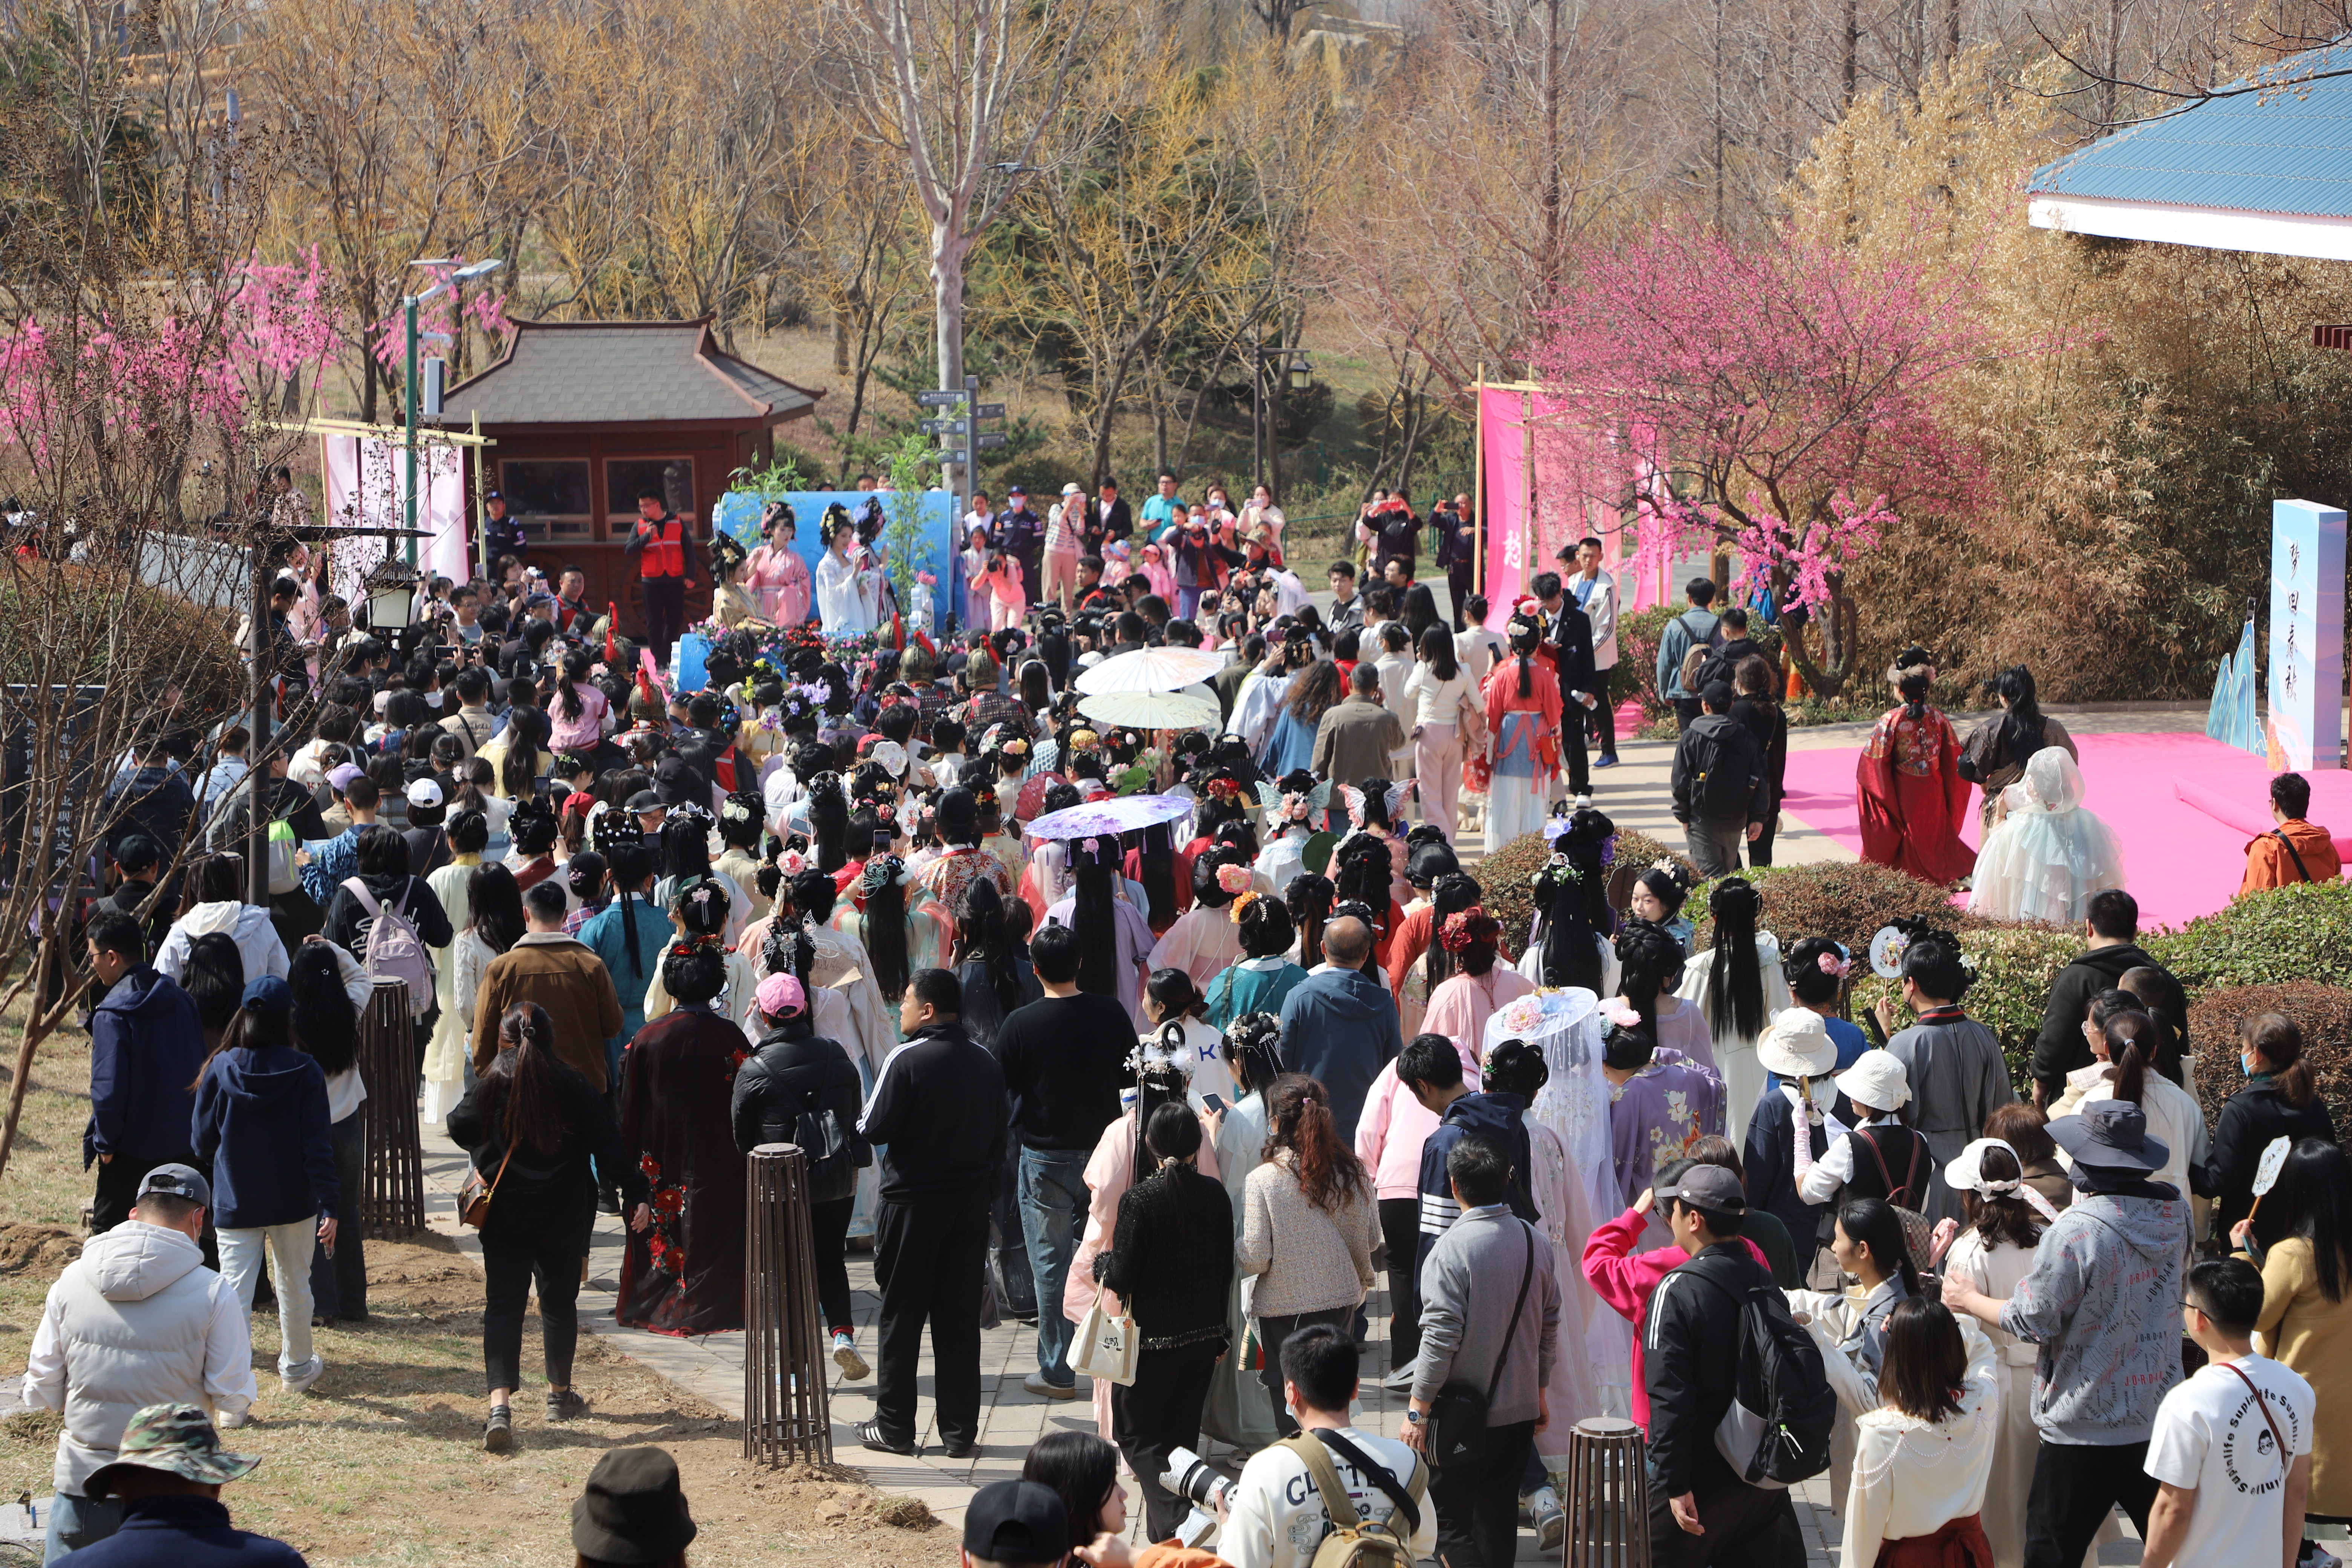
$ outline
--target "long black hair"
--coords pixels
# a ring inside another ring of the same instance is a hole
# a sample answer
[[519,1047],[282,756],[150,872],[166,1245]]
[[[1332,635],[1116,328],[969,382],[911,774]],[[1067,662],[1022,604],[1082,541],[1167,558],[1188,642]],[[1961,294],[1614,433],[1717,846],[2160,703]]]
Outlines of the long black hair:
[[1708,899],[1714,938],[1708,995],[1708,1023],[1716,1037],[1738,1037],[1752,1038],[1760,1034],[1768,1019],[1764,1003],[1760,963],[1756,946],[1756,923],[1761,902],[1752,884],[1738,877],[1728,877],[1717,883]]
[[1467,874],[1456,871],[1437,876],[1433,887],[1430,917],[1430,938],[1424,960],[1425,995],[1433,995],[1438,986],[1460,967],[1456,954],[1445,949],[1441,938],[1446,918],[1480,903],[1480,885]]
[[1233,1020],[1224,1033],[1222,1054],[1244,1093],[1266,1091],[1285,1071],[1281,1052],[1282,1030],[1276,1015],[1261,1012],[1244,1015]]
[[1906,1294],[1916,1298],[1921,1292],[1920,1276],[1907,1243],[1903,1224],[1892,1205],[1879,1197],[1856,1197],[1839,1205],[1834,1220],[1852,1243],[1866,1247],[1874,1264],[1885,1274],[1899,1276]]
[[217,1035],[237,1013],[246,979],[242,955],[232,937],[226,932],[215,931],[192,938],[189,959],[184,968],[183,984],[196,1004],[201,1026],[207,1032]]
[[1154,931],[1163,931],[1176,920],[1177,912],[1171,824],[1162,821],[1142,828],[1139,858],[1139,880],[1147,894],[1149,921]]
[[828,873],[838,872],[848,860],[845,845],[850,816],[849,804],[838,774],[829,770],[821,772],[809,780],[806,807],[819,868]]
[[512,872],[501,863],[491,862],[471,868],[467,889],[472,930],[497,953],[508,952],[526,931],[520,891]]
[[876,853],[866,860],[860,882],[865,902],[859,921],[861,937],[874,963],[876,981],[886,1000],[895,1005],[902,997],[911,974],[907,930],[905,885],[908,875],[903,859],[892,854]]
[[352,1067],[357,1052],[357,1018],[342,980],[335,948],[327,942],[300,942],[289,956],[288,984],[294,996],[293,1031],[296,1047],[317,1061],[323,1074],[331,1078]]
[[2315,1137],[2301,1139],[2290,1151],[2271,1199],[2282,1219],[2281,1236],[2301,1237],[2312,1244],[2315,1268],[2324,1295],[2331,1303],[2344,1300],[2347,1271],[2352,1269],[2352,1161],[2336,1142]]
[[609,868],[633,976],[645,978],[644,960],[638,942],[635,905],[644,896],[646,882],[656,871],[653,851],[639,839],[615,842],[608,853]]
[[1618,921],[1607,898],[1605,854],[1616,830],[1612,819],[1590,808],[1573,812],[1564,831],[1553,841],[1553,857],[1531,877],[1532,898],[1540,916],[1542,984],[1552,987],[1574,986],[1600,993],[1604,970],[1597,938],[1612,936]]
[[[509,1006],[499,1025],[499,1050],[482,1076],[487,1082],[503,1086],[503,1103],[499,1121],[504,1144],[510,1150],[520,1145],[542,1154],[560,1149],[572,1131],[565,1109],[586,1098],[585,1078],[558,1057],[552,1019],[539,1003],[525,1001]],[[564,1093],[566,1074],[582,1080],[574,1093]]]
[[1073,888],[1072,923],[1079,937],[1081,955],[1077,984],[1081,992],[1113,996],[1122,995],[1117,943],[1117,913],[1113,906],[1113,876],[1118,857],[1115,840],[1072,841],[1066,847]]
[[1507,624],[1509,650],[1517,659],[1517,695],[1523,699],[1532,696],[1532,658],[1542,638],[1541,626],[1522,617],[1516,616]]
[[988,985],[1002,1013],[1009,1015],[1025,1001],[1019,942],[1008,928],[1004,900],[992,881],[976,878],[964,889],[957,913],[956,958],[961,962],[979,962],[984,966]]
[[555,690],[554,710],[567,722],[576,721],[582,715],[584,703],[577,689],[577,683],[587,679],[591,667],[591,660],[585,648],[574,647],[565,652],[562,659],[561,673]]
[[1621,994],[1638,1015],[1644,1028],[1654,1037],[1658,994],[1678,984],[1687,957],[1680,942],[1662,926],[1637,918],[1628,920],[1615,940],[1615,951],[1621,963]]
[[1322,963],[1321,945],[1323,928],[1337,900],[1336,886],[1329,878],[1311,872],[1304,872],[1293,879],[1283,896],[1286,909],[1299,931],[1301,966],[1311,969]]
[[2001,669],[1986,683],[1990,691],[2008,705],[2000,719],[1995,752],[2002,761],[2021,766],[2046,745],[2046,720],[2038,705],[2035,679],[2028,667],[2019,665]]
[[710,875],[711,866],[708,842],[710,822],[708,812],[675,808],[662,825],[659,836],[662,875],[679,884]]
[[1391,902],[1390,892],[1393,866],[1386,840],[1364,833],[1349,838],[1339,847],[1336,883],[1339,900],[1360,901],[1374,911],[1376,931],[1385,927]]

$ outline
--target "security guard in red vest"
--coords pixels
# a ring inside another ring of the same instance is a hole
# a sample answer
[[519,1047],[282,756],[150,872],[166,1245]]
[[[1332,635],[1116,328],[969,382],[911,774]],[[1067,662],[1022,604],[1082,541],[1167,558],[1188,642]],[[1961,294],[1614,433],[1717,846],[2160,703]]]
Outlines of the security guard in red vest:
[[686,626],[686,596],[696,561],[695,543],[688,524],[667,510],[666,496],[657,489],[647,489],[637,498],[641,515],[625,544],[625,553],[638,557],[647,627],[647,642],[659,663],[667,668],[675,640]]

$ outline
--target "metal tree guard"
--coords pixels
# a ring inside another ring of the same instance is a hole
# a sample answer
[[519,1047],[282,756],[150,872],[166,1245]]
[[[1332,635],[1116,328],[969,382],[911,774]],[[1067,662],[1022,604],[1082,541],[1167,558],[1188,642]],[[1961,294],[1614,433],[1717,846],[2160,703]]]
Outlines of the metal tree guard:
[[797,1144],[772,1143],[754,1147],[746,1162],[747,1211],[743,1450],[745,1458],[773,1467],[790,1462],[829,1463],[832,1458],[824,1334],[814,1289],[814,1240],[808,1184],[810,1163]]
[[360,1213],[366,1237],[396,1239],[415,1234],[425,1226],[423,1163],[415,1090],[418,1068],[407,986],[403,981],[375,979],[368,1005],[360,1021],[359,1062],[367,1094],[362,1105],[366,1180]]
[[1569,1521],[1566,1568],[1645,1568],[1651,1560],[1643,1437],[1639,1427],[1630,1421],[1613,1417],[1592,1417],[1579,1422],[1570,1433],[1568,1475]]

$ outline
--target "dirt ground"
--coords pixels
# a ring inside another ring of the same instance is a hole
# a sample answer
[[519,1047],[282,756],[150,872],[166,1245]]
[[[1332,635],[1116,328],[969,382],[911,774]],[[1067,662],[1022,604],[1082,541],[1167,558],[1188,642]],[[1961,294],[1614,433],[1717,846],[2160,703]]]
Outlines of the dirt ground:
[[[263,1467],[223,1494],[239,1525],[290,1542],[315,1565],[571,1563],[570,1510],[597,1457],[614,1446],[655,1443],[674,1455],[699,1534],[689,1554],[699,1563],[762,1563],[822,1560],[831,1568],[886,1568],[954,1561],[955,1535],[915,1504],[895,1506],[841,1469],[763,1470],[742,1460],[740,1426],[583,1332],[573,1384],[593,1404],[585,1418],[552,1426],[543,1419],[536,1312],[525,1327],[526,1390],[516,1400],[517,1448],[506,1457],[487,1456],[478,1444],[485,1406],[480,1372],[481,1284],[478,1269],[440,1237],[423,1244],[370,1242],[371,1321],[317,1333],[329,1371],[308,1396],[282,1394],[274,1373],[277,1319],[264,1312],[254,1319],[261,1392],[253,1426],[227,1436],[236,1450],[263,1456]],[[0,1224],[0,1269],[12,1342],[37,1321],[39,1289],[79,1248],[71,1232],[57,1226]],[[25,1414],[0,1424],[0,1502],[47,1492],[56,1418]]]

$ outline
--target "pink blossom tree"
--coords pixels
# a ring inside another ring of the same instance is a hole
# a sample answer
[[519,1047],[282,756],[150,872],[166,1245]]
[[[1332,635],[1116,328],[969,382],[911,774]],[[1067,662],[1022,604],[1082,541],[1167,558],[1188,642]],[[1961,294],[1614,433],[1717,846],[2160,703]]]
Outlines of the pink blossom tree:
[[[1742,586],[1770,585],[1792,630],[1810,622],[1819,628],[1819,659],[1792,634],[1789,653],[1813,690],[1834,696],[1853,674],[1860,612],[1845,587],[1846,568],[1912,510],[1964,510],[1981,498],[1986,476],[1981,451],[1937,417],[1937,384],[2002,352],[1979,329],[1968,270],[1938,271],[1906,253],[1878,261],[1783,234],[1747,247],[1711,234],[1667,226],[1623,251],[1589,250],[1549,314],[1534,363],[1561,406],[1546,440],[1567,446],[1572,472],[1632,474],[1637,571],[1692,551],[1730,545],[1745,562]],[[1621,506],[1630,499],[1623,489],[1600,500]]]

